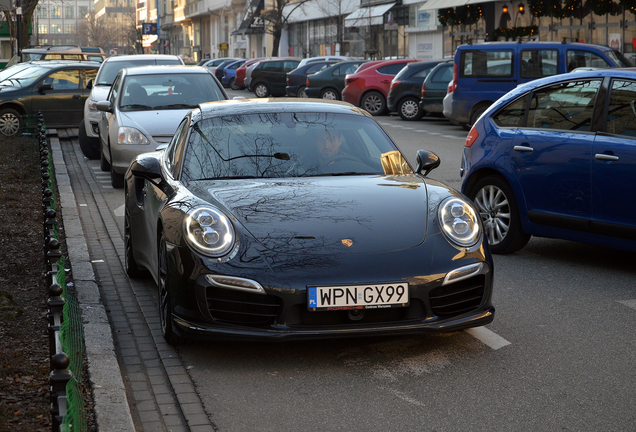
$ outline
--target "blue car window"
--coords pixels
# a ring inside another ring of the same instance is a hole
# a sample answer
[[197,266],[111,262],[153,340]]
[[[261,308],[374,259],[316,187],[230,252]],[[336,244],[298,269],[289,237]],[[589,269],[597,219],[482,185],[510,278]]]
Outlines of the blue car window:
[[509,50],[466,50],[461,52],[459,73],[461,78],[492,78],[511,77],[513,70],[513,51]]
[[523,78],[540,78],[557,74],[558,68],[558,50],[554,49],[535,49],[531,50],[521,50],[521,65],[520,76]]
[[578,50],[568,50],[566,54],[567,69],[568,73],[574,69],[581,67],[607,68],[612,66],[608,62],[597,54],[591,52]]
[[492,116],[492,119],[495,124],[500,127],[519,127],[523,126],[523,123],[526,105],[527,105],[528,96],[527,94],[507,105]]
[[636,82],[630,81],[614,80],[612,84],[607,115],[606,131],[609,133],[623,136],[636,137]]
[[561,83],[537,90],[533,94],[529,109],[527,126],[535,128],[583,131],[588,131],[590,128],[594,106],[601,80],[595,79],[593,80],[583,80]]

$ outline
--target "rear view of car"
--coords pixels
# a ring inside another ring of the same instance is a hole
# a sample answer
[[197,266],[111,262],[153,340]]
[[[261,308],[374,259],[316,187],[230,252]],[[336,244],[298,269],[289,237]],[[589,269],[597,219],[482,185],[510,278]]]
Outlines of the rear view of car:
[[362,60],[357,60],[353,61],[344,61],[328,67],[312,75],[307,77],[306,82],[305,94],[311,98],[320,98],[330,100],[341,100],[341,93],[345,86],[345,78],[347,74],[352,74],[366,61]]
[[347,102],[364,109],[372,115],[381,115],[386,113],[387,109],[387,97],[393,77],[406,65],[416,61],[412,59],[402,59],[400,60],[387,60],[368,62],[361,66],[355,73],[346,76],[345,81],[346,85],[342,93],[342,99]]
[[442,60],[408,63],[392,80],[390,89],[387,96],[387,107],[390,112],[397,111],[401,118],[408,121],[413,120],[419,120],[424,114],[419,105],[422,84],[427,76]]
[[450,119],[466,127],[473,124],[486,109],[496,100],[520,84],[544,77],[568,72],[581,67],[598,68],[628,67],[632,64],[619,52],[607,46],[579,43],[567,43],[530,41],[519,43],[505,42],[468,45],[460,45],[455,54],[454,92]]
[[297,68],[287,73],[286,80],[286,94],[290,97],[299,97],[303,98],[307,97],[305,90],[308,76],[310,76],[328,67],[339,60],[316,60],[297,67]]
[[95,79],[88,83],[90,93],[84,105],[84,116],[79,126],[78,139],[80,147],[85,157],[92,159],[99,159],[100,149],[98,123],[101,115],[96,107],[96,103],[106,99],[111,86],[115,78],[121,69],[128,67],[155,65],[183,65],[183,61],[180,57],[173,55],[145,55],[111,56],[103,62]]
[[419,105],[420,109],[427,113],[443,113],[443,102],[448,90],[449,84],[452,80],[454,62],[448,61],[439,64],[431,71],[422,84]]
[[297,68],[301,60],[297,58],[279,58],[281,59],[264,60],[258,63],[252,68],[251,75],[251,79],[249,87],[254,93],[256,97],[263,98],[271,96],[282,96],[286,95],[286,77],[287,73]]

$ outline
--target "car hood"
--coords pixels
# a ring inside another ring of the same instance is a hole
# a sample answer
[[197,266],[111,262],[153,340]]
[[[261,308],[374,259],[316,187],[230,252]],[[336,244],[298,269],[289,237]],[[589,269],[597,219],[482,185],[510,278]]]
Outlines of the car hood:
[[120,126],[125,126],[134,127],[142,131],[148,138],[152,137],[157,143],[165,143],[169,142],[175,132],[178,125],[185,116],[191,109],[187,109],[171,110],[157,110],[122,112],[120,110]]
[[216,202],[233,216],[264,248],[280,253],[333,254],[336,249],[340,253],[378,253],[413,248],[424,242],[429,211],[426,185],[420,178],[413,176],[351,176],[347,177],[324,177],[285,179],[215,181],[200,182],[190,190],[204,201]]

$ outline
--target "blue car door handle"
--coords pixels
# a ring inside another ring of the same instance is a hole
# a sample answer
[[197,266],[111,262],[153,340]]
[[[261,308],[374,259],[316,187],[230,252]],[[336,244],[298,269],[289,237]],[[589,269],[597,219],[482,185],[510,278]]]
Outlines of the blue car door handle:
[[599,160],[608,161],[618,161],[620,157],[616,156],[607,154],[596,154],[595,157],[595,159]]
[[528,146],[515,146],[512,148],[516,151],[523,152],[532,152],[533,150],[533,148]]

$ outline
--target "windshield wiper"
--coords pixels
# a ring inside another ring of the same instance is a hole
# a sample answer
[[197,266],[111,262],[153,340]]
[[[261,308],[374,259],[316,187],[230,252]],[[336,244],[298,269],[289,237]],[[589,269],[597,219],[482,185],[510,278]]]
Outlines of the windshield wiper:
[[164,105],[155,107],[155,109],[166,109],[185,108],[192,108],[196,107],[196,105],[180,103],[176,104]]
[[326,173],[316,174],[304,176],[305,177],[311,177],[330,176],[356,176],[377,175],[381,175],[376,172],[369,173],[367,172],[339,172],[337,173]]
[[244,175],[246,176],[222,176],[199,179],[196,179],[196,181],[203,181],[216,180],[237,179],[253,179],[258,178],[254,176],[250,176]]
[[121,109],[127,108],[128,109],[152,109],[153,107],[147,105],[139,104],[129,104],[125,105],[123,105],[122,104]]

